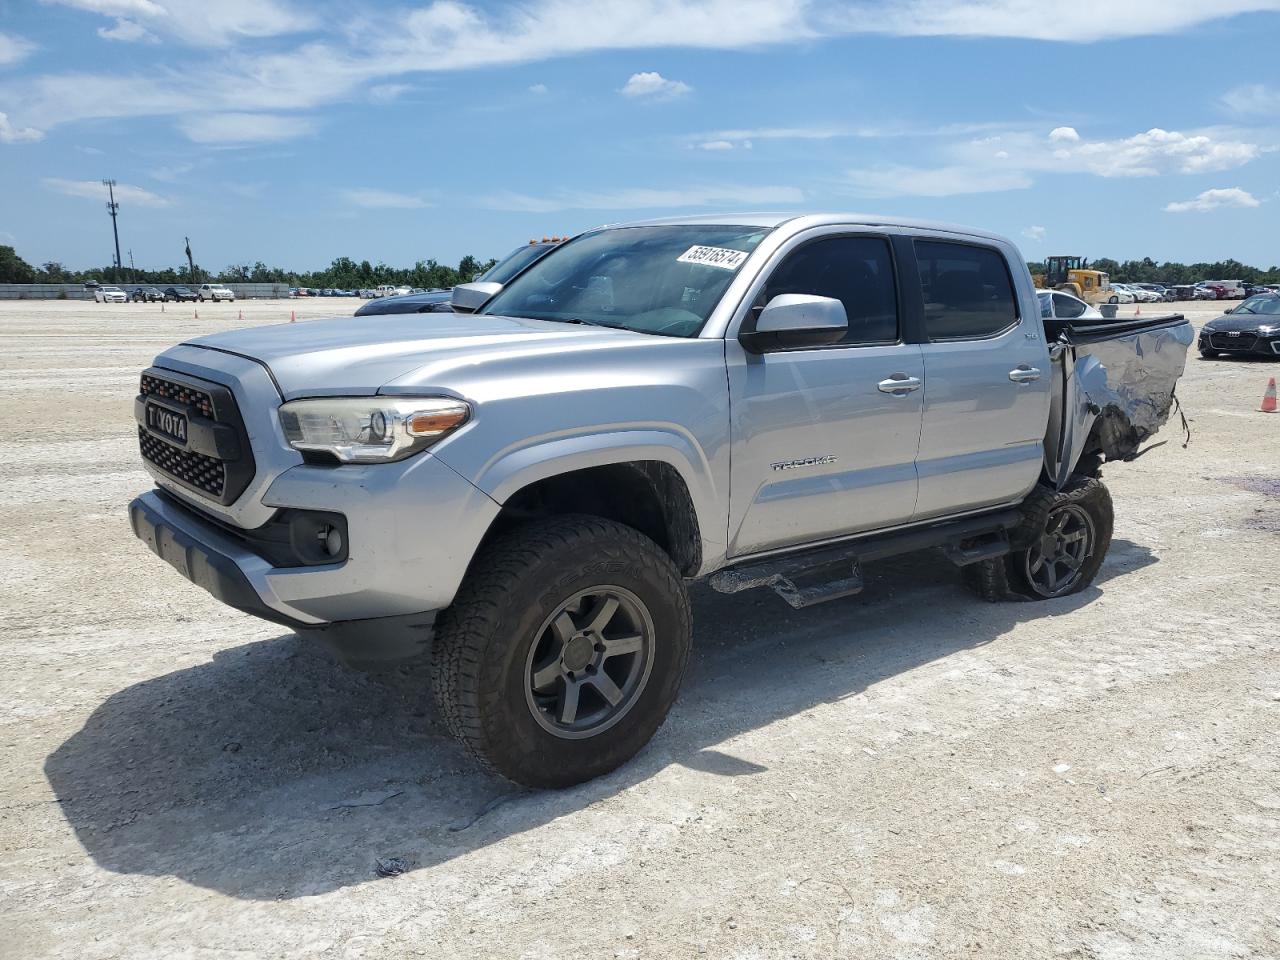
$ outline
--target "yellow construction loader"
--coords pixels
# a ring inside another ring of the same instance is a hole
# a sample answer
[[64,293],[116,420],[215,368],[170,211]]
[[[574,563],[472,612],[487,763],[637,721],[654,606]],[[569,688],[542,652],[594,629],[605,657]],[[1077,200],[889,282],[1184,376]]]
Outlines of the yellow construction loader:
[[1033,275],[1037,288],[1059,290],[1073,295],[1093,305],[1109,302],[1112,295],[1108,273],[1088,269],[1088,261],[1078,256],[1051,256],[1046,259],[1047,272]]

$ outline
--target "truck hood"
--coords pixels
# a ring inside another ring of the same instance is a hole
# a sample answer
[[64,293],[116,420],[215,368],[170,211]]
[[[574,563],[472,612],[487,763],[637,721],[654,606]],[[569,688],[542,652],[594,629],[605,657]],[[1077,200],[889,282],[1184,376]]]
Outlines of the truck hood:
[[669,339],[614,329],[520,318],[442,313],[412,314],[367,318],[348,317],[284,324],[224,332],[184,342],[188,345],[241,356],[267,366],[286,399],[328,395],[364,396],[379,393],[413,393],[430,386],[448,390],[451,372],[488,363],[506,368],[526,357],[627,348]]

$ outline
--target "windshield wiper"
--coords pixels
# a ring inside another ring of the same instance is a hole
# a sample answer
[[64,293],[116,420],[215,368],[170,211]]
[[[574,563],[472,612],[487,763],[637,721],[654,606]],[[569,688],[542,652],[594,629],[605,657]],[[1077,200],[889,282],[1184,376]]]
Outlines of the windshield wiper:
[[607,323],[603,321],[587,319],[578,317],[555,317],[539,316],[531,319],[543,320],[551,322],[558,322],[601,327],[612,329],[627,329],[624,325],[620,324]]

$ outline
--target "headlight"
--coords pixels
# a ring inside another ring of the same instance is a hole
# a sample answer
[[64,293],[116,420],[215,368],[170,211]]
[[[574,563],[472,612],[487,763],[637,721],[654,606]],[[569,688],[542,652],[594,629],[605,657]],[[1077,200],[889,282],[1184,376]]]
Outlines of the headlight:
[[1263,335],[1270,335],[1280,331],[1280,326],[1270,325],[1260,325],[1258,328],[1258,332]]
[[280,407],[279,414],[285,436],[292,447],[298,451],[325,453],[344,463],[376,463],[402,460],[425,449],[465,422],[471,411],[467,403],[451,398],[370,398],[320,398],[291,401]]

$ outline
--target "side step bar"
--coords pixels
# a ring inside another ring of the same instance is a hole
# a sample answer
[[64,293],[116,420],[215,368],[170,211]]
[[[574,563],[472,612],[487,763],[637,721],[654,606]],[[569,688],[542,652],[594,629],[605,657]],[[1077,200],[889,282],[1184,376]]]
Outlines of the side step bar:
[[861,563],[934,547],[941,547],[952,562],[960,567],[1009,553],[1008,530],[1021,522],[1022,516],[1016,509],[902,531],[869,536],[856,540],[743,563],[718,571],[709,578],[710,585],[718,592],[729,594],[759,587],[770,587],[795,609],[855,594],[863,589]]

